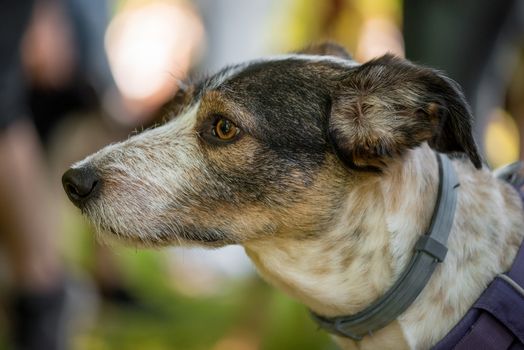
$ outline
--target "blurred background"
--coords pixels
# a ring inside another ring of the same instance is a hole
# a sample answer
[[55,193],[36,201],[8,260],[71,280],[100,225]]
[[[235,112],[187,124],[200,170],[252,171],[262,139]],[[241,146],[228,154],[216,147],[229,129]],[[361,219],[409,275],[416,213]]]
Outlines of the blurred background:
[[61,191],[60,176],[71,164],[107,144],[126,138],[131,132],[153,125],[163,104],[173,96],[185,77],[211,73],[223,66],[261,56],[297,50],[314,42],[330,39],[344,45],[360,63],[389,52],[444,71],[461,84],[474,112],[476,139],[488,163],[494,167],[523,158],[524,104],[524,1],[465,0],[461,1],[419,0],[249,0],[4,0],[0,2],[0,152],[0,349],[202,349],[227,350],[276,349],[336,349],[324,332],[317,330],[304,307],[261,281],[239,246],[212,251],[174,248],[157,251],[98,245],[91,229]]

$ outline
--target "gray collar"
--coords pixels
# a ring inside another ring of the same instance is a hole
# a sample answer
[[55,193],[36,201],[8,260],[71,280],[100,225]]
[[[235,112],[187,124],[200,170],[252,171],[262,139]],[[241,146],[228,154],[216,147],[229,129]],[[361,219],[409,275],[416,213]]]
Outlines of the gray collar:
[[421,236],[414,247],[414,253],[407,267],[393,286],[381,297],[363,310],[355,314],[329,318],[321,316],[311,312],[313,318],[320,327],[334,334],[351,338],[355,340],[361,340],[364,336],[382,328],[393,321],[407,309],[424,288],[430,278],[438,263],[443,261],[447,252],[447,242],[454,219],[457,196],[456,190],[459,186],[458,178],[447,155],[437,153],[437,157],[439,172],[439,183],[437,199],[434,212],[431,221],[428,233]]

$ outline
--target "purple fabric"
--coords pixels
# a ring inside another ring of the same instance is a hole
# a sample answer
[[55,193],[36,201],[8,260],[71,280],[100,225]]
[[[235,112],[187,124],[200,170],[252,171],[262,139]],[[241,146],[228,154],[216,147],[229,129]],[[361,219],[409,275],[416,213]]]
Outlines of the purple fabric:
[[511,269],[507,274],[509,277],[522,287],[524,286],[524,244],[522,244],[517,255],[517,256],[514,261]]
[[469,350],[473,349],[478,350],[490,350],[507,349],[513,342],[513,335],[505,329],[504,325],[499,322],[488,313],[482,313],[476,323],[472,327],[469,333],[464,336],[454,348],[456,350]]
[[445,350],[452,349],[455,345],[459,343],[460,341],[478,319],[481,313],[479,309],[471,308],[466,314],[458,324],[438,343],[431,349],[436,350]]
[[509,350],[524,350],[524,344],[523,344],[519,342],[514,342],[509,348]]
[[[455,349],[459,350],[476,349],[497,349],[524,350],[524,296],[520,293],[504,279],[496,277],[473,306],[456,326],[449,332],[447,336],[434,346],[433,350],[442,350]],[[520,248],[510,270],[507,274],[511,279],[524,288],[524,242]]]

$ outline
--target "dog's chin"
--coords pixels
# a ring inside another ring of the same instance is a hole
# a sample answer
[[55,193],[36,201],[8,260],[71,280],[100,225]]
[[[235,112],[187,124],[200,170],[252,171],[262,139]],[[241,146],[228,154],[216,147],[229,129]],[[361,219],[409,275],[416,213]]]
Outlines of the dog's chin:
[[139,236],[130,235],[126,234],[126,235],[118,233],[113,229],[96,229],[96,237],[97,241],[104,245],[113,246],[124,246],[136,248],[160,248],[171,245],[169,244],[160,244],[160,242],[154,242],[150,240],[146,240]]
[[191,247],[200,247],[217,248],[234,243],[233,241],[222,239],[218,237],[211,237],[208,235],[189,234],[171,235],[159,234],[145,235],[125,233],[112,227],[101,227],[99,226],[95,228],[97,240],[105,245],[114,246],[128,246],[138,248],[160,248],[172,246]]

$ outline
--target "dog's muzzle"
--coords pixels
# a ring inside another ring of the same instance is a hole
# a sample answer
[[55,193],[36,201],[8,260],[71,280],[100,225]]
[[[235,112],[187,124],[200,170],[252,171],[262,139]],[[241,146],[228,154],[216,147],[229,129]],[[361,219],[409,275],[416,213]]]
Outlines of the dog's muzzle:
[[79,208],[95,195],[99,190],[101,182],[100,179],[93,168],[89,166],[83,166],[85,167],[72,168],[65,172],[62,178],[62,183],[65,191],[69,199]]

